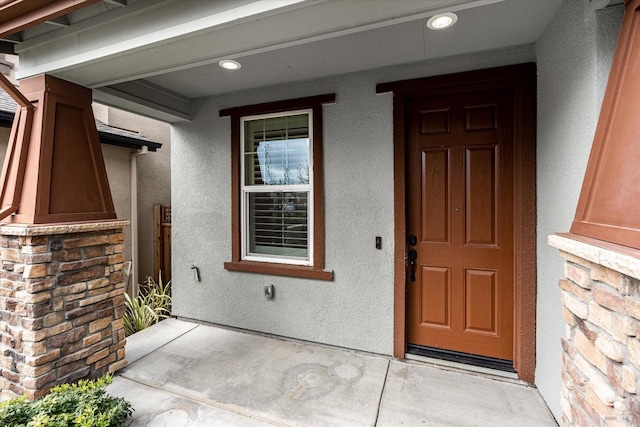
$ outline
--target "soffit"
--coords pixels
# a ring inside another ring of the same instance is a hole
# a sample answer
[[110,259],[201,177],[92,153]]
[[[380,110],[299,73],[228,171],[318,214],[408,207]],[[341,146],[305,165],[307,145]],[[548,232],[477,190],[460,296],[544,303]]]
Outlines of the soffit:
[[[213,2],[197,0],[111,0],[99,2],[68,15],[69,26],[52,30],[41,25],[21,32],[16,47],[21,63],[20,77],[48,73],[95,89],[96,98],[109,104],[168,121],[190,119],[190,99],[211,95],[436,58],[526,44],[535,42],[563,0],[379,0],[373,1],[351,0],[283,0],[279,1],[219,0]],[[454,10],[459,16],[458,24],[439,33],[426,29],[426,21],[432,14]],[[220,69],[217,64],[222,58],[232,58],[242,63],[242,69],[233,73]]]
[[18,42],[24,38],[18,33],[22,31],[27,31],[39,24],[43,23],[42,28],[54,29],[53,27],[69,25],[69,16],[72,16],[74,11],[100,1],[101,0],[0,0],[0,38],[15,36],[11,39]]
[[534,43],[555,12],[559,3],[551,0],[543,8],[539,1],[507,1],[470,9],[458,11],[458,23],[450,29],[438,32],[426,28],[427,17],[410,21],[265,52],[234,58],[242,63],[242,68],[235,73],[222,69],[215,63],[147,77],[147,81],[191,98],[301,80],[307,80],[327,76],[468,53]]

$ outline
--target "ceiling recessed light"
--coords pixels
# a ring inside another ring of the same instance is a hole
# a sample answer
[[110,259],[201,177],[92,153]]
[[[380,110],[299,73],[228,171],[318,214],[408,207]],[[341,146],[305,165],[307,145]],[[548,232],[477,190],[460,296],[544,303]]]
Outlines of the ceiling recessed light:
[[230,70],[237,70],[241,68],[241,64],[239,62],[232,60],[222,60],[219,62],[219,66],[225,69]]
[[445,13],[441,14],[435,15],[428,20],[427,25],[428,28],[434,30],[440,30],[448,28],[455,24],[457,22],[458,16],[454,13]]

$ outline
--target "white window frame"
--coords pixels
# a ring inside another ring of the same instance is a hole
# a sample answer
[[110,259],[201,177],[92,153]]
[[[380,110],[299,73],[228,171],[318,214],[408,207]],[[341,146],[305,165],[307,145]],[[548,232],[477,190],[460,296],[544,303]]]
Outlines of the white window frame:
[[[296,265],[313,266],[314,255],[313,251],[314,245],[314,190],[313,155],[314,151],[313,122],[313,109],[303,109],[240,117],[240,208],[241,230],[241,259],[245,261],[252,261]],[[308,160],[309,164],[309,184],[281,185],[251,185],[245,186],[245,122],[255,120],[292,116],[306,114],[308,118],[309,146]],[[270,255],[249,253],[250,244],[249,225],[249,194],[254,193],[265,192],[265,190],[273,192],[283,191],[292,192],[307,192],[307,254],[305,258],[288,256]]]

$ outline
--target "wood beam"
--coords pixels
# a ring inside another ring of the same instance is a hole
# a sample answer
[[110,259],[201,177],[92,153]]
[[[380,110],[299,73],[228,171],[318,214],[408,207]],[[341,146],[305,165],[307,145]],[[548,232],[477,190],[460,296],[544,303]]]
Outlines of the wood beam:
[[0,3],[0,39],[40,23],[52,20],[73,11],[101,0],[15,0],[2,3]]

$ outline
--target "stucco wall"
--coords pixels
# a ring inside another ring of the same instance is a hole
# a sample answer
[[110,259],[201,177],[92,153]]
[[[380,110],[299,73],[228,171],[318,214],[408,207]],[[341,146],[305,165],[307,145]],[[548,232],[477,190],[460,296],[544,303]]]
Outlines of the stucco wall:
[[[532,45],[504,50],[487,52],[300,83],[266,88],[194,101],[194,122],[174,125],[172,133],[173,265],[173,313],[178,316],[290,337],[390,355],[393,350],[393,158],[392,95],[375,93],[376,83],[533,61]],[[230,118],[219,118],[219,109],[333,92],[336,92],[336,104],[324,106],[325,238],[326,268],[334,271],[335,279],[329,282],[230,272],[223,269],[223,263],[231,258],[230,178]],[[263,285],[273,283],[276,290],[275,300],[264,299]],[[200,267],[202,282],[194,283],[191,263]],[[375,236],[382,236],[382,250],[375,250]]]
[[162,147],[155,152],[151,152],[137,158],[138,200],[137,206],[138,210],[138,283],[142,282],[149,276],[153,276],[154,262],[154,233],[153,204],[171,204],[171,160],[170,125],[162,122],[117,109],[108,108],[108,123],[113,126],[136,131],[155,142],[161,143]]
[[[131,216],[130,171],[129,160],[132,150],[122,147],[101,144],[102,151],[113,201],[118,219],[130,220]],[[131,245],[131,227],[124,228],[125,240],[123,254],[125,261],[130,261],[132,256]]]
[[561,418],[560,397],[562,356],[559,338],[564,335],[564,323],[561,313],[560,290],[557,283],[563,274],[563,261],[556,250],[547,246],[547,236],[553,233],[569,231],[574,216],[596,126],[602,96],[610,67],[613,45],[611,39],[617,39],[621,16],[621,6],[597,12],[585,19],[582,0],[565,1],[535,46],[538,69],[537,176],[537,261],[538,271],[536,384],[557,419]]

